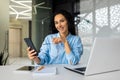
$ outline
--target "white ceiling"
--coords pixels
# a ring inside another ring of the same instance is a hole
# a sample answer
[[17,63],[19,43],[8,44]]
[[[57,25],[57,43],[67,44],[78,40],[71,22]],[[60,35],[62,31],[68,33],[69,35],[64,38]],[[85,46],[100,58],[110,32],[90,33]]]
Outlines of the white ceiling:
[[[9,8],[10,10],[10,17],[12,17],[18,19],[24,19],[31,20],[32,18],[32,0],[10,0]],[[34,5],[33,8],[33,14],[37,14],[37,8],[48,9],[48,10],[52,8],[46,6],[46,4],[45,6],[46,2],[41,2],[39,3]]]
[[31,7],[32,3],[32,0],[10,0],[9,6],[10,14],[9,12],[11,18],[12,17],[18,19],[24,19],[31,20],[32,16],[32,5]]

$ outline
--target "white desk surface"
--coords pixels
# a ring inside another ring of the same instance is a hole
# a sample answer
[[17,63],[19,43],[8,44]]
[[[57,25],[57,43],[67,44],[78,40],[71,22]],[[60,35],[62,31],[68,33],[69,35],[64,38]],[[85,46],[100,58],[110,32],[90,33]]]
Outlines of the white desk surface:
[[57,74],[55,75],[39,76],[33,76],[31,72],[27,73],[22,72],[22,73],[13,72],[18,68],[22,66],[20,65],[10,65],[12,66],[8,65],[10,66],[0,66],[0,80],[120,80],[120,71],[118,71],[107,73],[95,75],[89,76],[84,76],[77,73],[73,72],[70,71],[65,69],[64,66],[65,65],[47,65],[50,66],[56,66],[57,68]]

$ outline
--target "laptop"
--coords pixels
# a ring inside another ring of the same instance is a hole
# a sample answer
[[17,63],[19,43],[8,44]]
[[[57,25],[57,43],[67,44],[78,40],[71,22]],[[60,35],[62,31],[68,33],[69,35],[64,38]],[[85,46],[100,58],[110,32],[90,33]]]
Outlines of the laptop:
[[95,38],[90,54],[90,56],[87,64],[86,67],[81,67],[83,68],[79,67],[75,68],[65,67],[63,68],[79,73],[83,75],[87,75],[86,76],[99,74],[111,72],[115,71],[120,70],[120,61],[119,63],[120,59],[120,38],[104,38],[106,37],[102,38],[98,37],[99,38]]

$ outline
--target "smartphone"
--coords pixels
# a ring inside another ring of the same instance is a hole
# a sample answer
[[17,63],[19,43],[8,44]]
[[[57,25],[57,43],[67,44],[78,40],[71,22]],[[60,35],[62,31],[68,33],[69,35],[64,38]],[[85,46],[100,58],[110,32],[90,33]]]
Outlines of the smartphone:
[[19,68],[18,67],[17,71],[31,71],[36,67],[32,66],[23,66]]
[[31,50],[34,49],[36,53],[37,51],[31,39],[29,38],[24,38],[24,40],[28,47],[30,47]]

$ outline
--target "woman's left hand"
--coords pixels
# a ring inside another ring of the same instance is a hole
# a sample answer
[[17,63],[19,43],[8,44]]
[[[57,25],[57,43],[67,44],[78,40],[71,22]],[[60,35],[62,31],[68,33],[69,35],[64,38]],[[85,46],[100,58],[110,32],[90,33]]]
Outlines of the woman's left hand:
[[68,40],[66,40],[65,36],[59,36],[61,37],[53,38],[53,43],[57,44],[63,42],[64,43]]
[[57,44],[61,42],[62,42],[61,38],[57,37],[58,38],[53,38],[52,42],[53,40],[53,43]]

